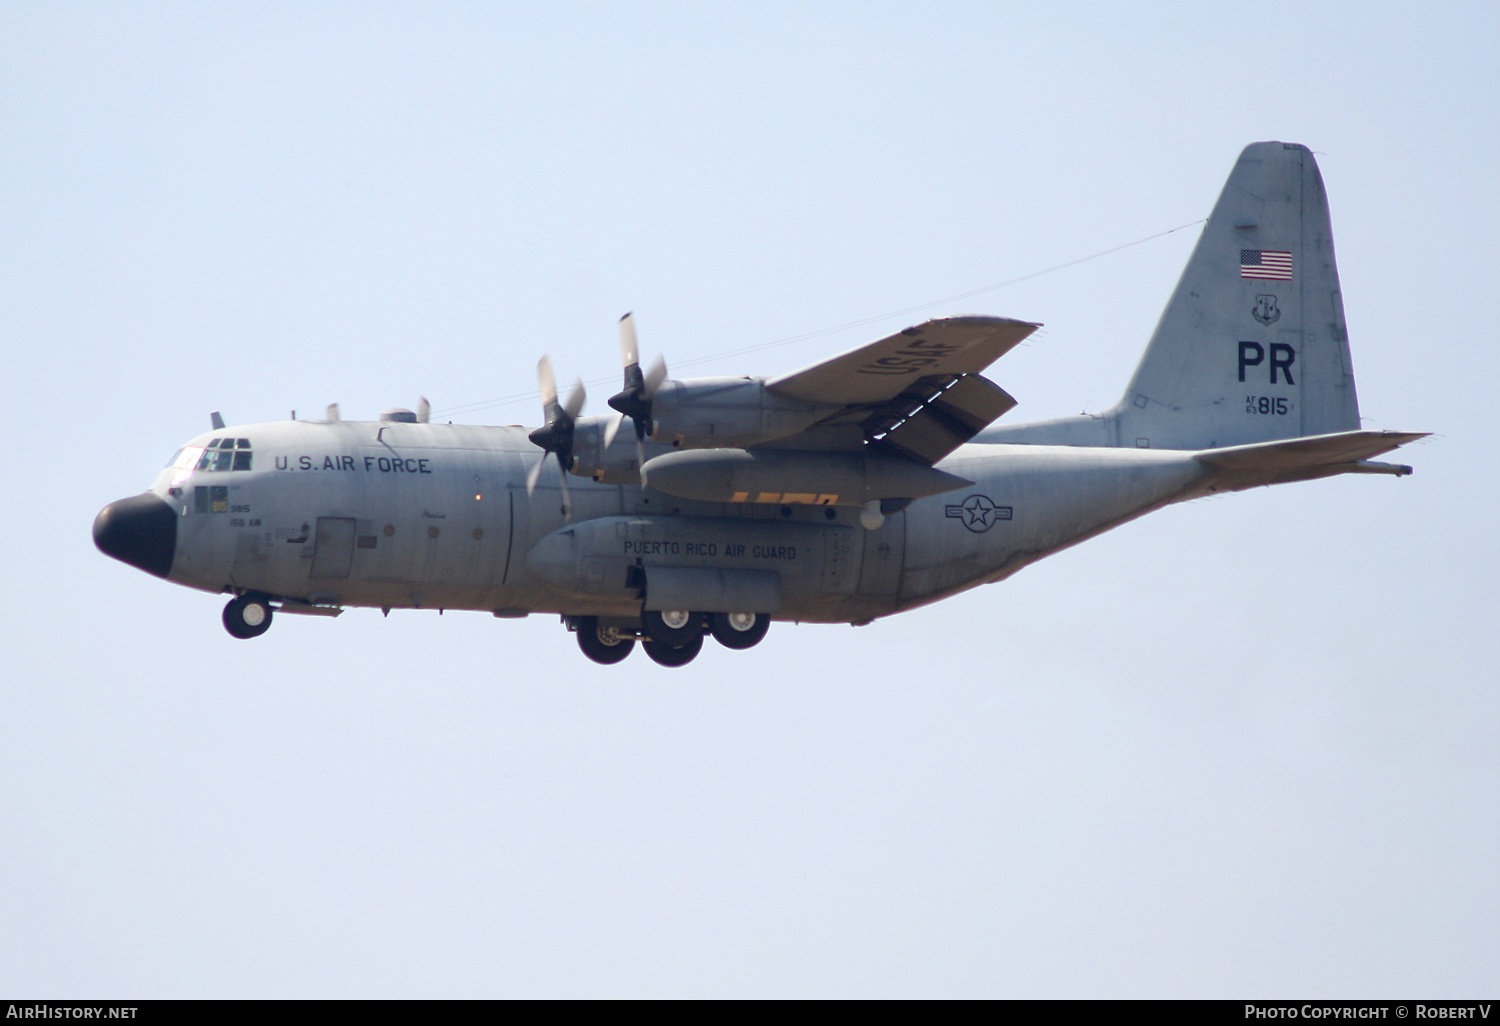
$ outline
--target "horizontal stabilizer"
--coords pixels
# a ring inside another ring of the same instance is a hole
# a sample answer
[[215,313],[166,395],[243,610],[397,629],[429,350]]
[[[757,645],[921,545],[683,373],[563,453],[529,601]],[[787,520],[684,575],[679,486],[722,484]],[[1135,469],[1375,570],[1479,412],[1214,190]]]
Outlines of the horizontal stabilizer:
[[1306,480],[1346,473],[1389,473],[1399,476],[1412,472],[1410,467],[1368,463],[1372,458],[1426,436],[1426,432],[1352,431],[1236,446],[1202,452],[1195,458],[1201,463],[1220,472],[1214,486],[1220,490],[1238,490],[1255,486]]

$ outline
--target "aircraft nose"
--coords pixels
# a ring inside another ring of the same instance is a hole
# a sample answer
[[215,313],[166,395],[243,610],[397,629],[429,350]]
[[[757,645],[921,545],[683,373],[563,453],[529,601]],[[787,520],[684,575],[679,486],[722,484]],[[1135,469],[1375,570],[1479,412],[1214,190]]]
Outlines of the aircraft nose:
[[99,512],[93,524],[93,535],[96,546],[105,554],[160,577],[166,577],[172,566],[175,550],[177,516],[169,505],[155,495],[148,492],[110,503]]

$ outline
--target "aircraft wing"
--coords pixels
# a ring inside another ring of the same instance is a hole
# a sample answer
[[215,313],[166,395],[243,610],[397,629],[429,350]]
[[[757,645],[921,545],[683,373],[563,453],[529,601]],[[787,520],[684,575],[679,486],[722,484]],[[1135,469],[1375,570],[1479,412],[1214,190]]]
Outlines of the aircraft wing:
[[1041,325],[1003,318],[966,316],[930,320],[844,354],[767,382],[769,390],[794,398],[821,403],[844,405],[877,403],[893,399],[912,382],[924,376],[977,374],[1032,333]]
[[[792,398],[844,408],[817,425],[821,428],[860,426],[864,440],[925,463],[934,464],[1017,404],[1014,398],[978,373],[1035,331],[1041,325],[1005,318],[966,316],[931,320],[813,366],[765,382],[767,390]],[[796,447],[796,436],[778,442],[778,447]]]

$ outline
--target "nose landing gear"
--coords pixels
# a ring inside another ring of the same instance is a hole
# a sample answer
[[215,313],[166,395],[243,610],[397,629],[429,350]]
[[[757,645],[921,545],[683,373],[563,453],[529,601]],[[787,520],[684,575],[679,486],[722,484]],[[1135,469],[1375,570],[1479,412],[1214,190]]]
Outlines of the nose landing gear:
[[272,608],[268,600],[263,596],[252,594],[246,594],[231,600],[224,609],[222,617],[225,628],[230,635],[238,639],[250,639],[265,633],[270,627],[272,620]]

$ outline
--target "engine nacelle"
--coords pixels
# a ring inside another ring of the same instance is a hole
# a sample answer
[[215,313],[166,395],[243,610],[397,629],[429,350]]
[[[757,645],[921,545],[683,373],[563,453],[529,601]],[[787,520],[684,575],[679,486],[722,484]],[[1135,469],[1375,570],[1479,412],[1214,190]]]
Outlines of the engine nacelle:
[[[641,450],[637,449],[633,423],[627,419],[621,424],[619,414],[580,417],[575,424],[573,438],[573,461],[570,472],[577,476],[592,478],[602,483],[617,484],[634,484],[640,482],[639,465]],[[647,440],[642,447],[647,460],[673,449]],[[603,444],[606,434],[614,424],[618,425],[607,449]]]
[[875,500],[912,499],[943,493],[974,484],[968,480],[907,459],[861,452],[822,452],[728,449],[668,452],[648,460],[642,474],[648,486],[677,497],[710,502],[796,504],[860,506]]
[[684,449],[743,447],[799,433],[837,411],[838,407],[784,397],[766,389],[761,378],[708,378],[664,382],[652,398],[652,440]]

